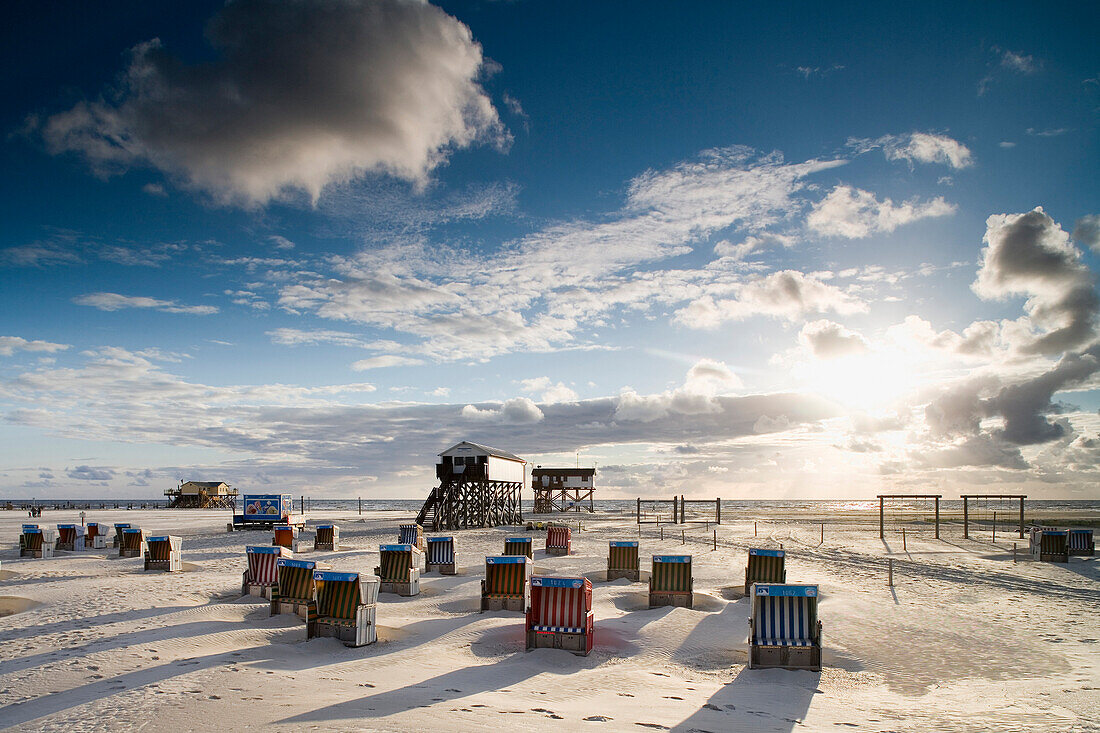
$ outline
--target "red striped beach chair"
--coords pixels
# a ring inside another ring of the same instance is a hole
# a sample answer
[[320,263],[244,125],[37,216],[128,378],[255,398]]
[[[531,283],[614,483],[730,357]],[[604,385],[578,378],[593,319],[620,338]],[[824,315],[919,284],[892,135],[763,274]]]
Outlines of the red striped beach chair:
[[568,527],[549,527],[547,531],[546,545],[545,550],[548,555],[567,555],[571,554],[571,529]]
[[299,552],[299,529],[296,525],[276,525],[273,529],[274,537],[273,535],[272,546],[281,546],[293,552]]
[[586,657],[592,649],[594,638],[594,617],[592,609],[592,586],[590,580],[579,577],[573,578],[533,576],[530,581],[531,602],[526,614],[526,649],[549,648],[563,649]]
[[356,647],[374,643],[376,639],[376,612],[379,583],[379,578],[348,572],[326,571],[314,571],[314,577],[317,601],[308,604],[307,629],[307,639],[326,636],[338,638],[347,646]]
[[1068,530],[1044,530],[1041,534],[1039,556],[1039,561],[1069,563],[1068,540]]
[[649,607],[671,606],[693,608],[693,592],[692,559],[691,555],[654,555],[652,559],[652,568],[649,586]]
[[133,527],[129,527],[122,530],[121,539],[121,543],[119,549],[119,557],[126,558],[132,558],[143,557],[147,549],[147,542],[145,532],[139,528]]
[[84,550],[85,544],[85,529],[82,525],[72,524],[57,524],[57,534],[56,549],[68,551],[80,551]]
[[55,548],[56,538],[54,530],[41,528],[36,525],[24,525],[20,537],[20,557],[26,556],[40,559],[53,557]]
[[121,547],[122,541],[122,534],[125,529],[131,528],[131,523],[114,523],[114,538],[113,547],[117,549]]
[[531,537],[513,537],[505,539],[503,556],[525,556],[533,559],[533,542]]
[[821,624],[817,617],[818,587],[814,585],[757,584],[752,585],[752,614],[749,620],[749,668],[775,668],[821,670]]
[[144,571],[155,570],[170,572],[182,572],[182,539],[177,536],[152,536],[147,539],[147,549],[144,555],[145,559],[144,566]]
[[621,578],[625,578],[637,583],[640,579],[639,552],[639,541],[619,541],[611,540],[609,544],[607,579],[609,581]]
[[314,577],[317,562],[288,558],[279,558],[276,563],[277,571],[277,583],[272,587],[271,608],[271,615],[293,613],[308,621],[309,605],[316,601],[316,585]]
[[277,559],[293,557],[293,552],[281,546],[248,546],[246,550],[247,566],[242,578],[242,595],[249,595],[258,596],[268,600],[272,598],[272,589],[277,583]]
[[782,584],[786,583],[785,560],[785,550],[779,550],[750,548],[748,552],[748,560],[746,565],[744,591],[746,596],[750,594],[751,584],[756,583],[763,583]]
[[316,526],[316,532],[314,546],[314,551],[339,551],[339,528],[333,524],[321,524]]
[[375,573],[380,579],[380,592],[391,593],[406,597],[418,595],[420,591],[419,585],[420,571],[423,561],[423,553],[413,545],[409,544],[380,545],[380,565],[375,568]]
[[416,523],[399,525],[399,531],[398,544],[407,545],[411,545],[417,548],[420,552],[424,552],[426,548],[424,530],[422,526]]
[[86,527],[85,544],[85,549],[105,549],[108,535],[110,531],[108,525],[95,522],[88,522]]
[[1086,556],[1094,556],[1095,552],[1094,535],[1093,529],[1087,528],[1073,528],[1068,530],[1067,549],[1069,555]]
[[432,537],[427,539],[427,550],[425,554],[425,573],[438,569],[441,575],[456,575],[456,559],[454,541],[454,537]]
[[485,558],[485,578],[481,584],[481,611],[497,611],[504,610],[525,612],[528,606],[529,594],[528,581],[531,575],[532,563],[531,559],[525,556],[490,556]]

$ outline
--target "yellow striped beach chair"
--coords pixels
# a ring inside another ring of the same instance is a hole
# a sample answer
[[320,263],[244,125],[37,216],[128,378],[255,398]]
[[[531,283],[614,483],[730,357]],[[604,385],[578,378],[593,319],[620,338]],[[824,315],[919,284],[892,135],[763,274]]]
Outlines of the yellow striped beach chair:
[[328,636],[340,639],[347,646],[356,647],[374,643],[376,639],[376,609],[379,586],[379,578],[351,572],[315,571],[314,576],[317,600],[310,603],[307,619],[307,639]]
[[591,651],[594,640],[594,617],[592,609],[592,585],[588,579],[581,577],[559,577],[533,576],[530,580],[531,602],[526,614],[526,649],[547,648],[564,649],[586,657]]
[[821,624],[817,617],[818,589],[816,585],[757,584],[752,585],[752,614],[749,620],[749,669],[770,668],[804,669],[819,671],[821,667]]
[[691,555],[654,555],[652,559],[652,568],[649,586],[649,607],[672,606],[693,608],[693,592],[692,559]]
[[292,558],[294,553],[282,546],[247,546],[246,551],[246,569],[243,574],[242,581],[242,595],[249,595],[258,596],[268,600],[272,599],[273,587],[278,583],[277,562],[280,558]]
[[786,583],[785,562],[785,550],[780,550],[749,548],[748,559],[745,572],[744,592],[746,596],[750,593],[751,585],[758,582],[763,583],[782,584]]
[[129,527],[122,530],[121,539],[121,543],[119,547],[119,557],[128,558],[132,558],[143,557],[147,549],[147,542],[145,532],[139,528],[133,527]]
[[525,612],[528,604],[529,594],[528,581],[531,575],[532,565],[531,559],[522,555],[513,556],[490,556],[485,558],[485,577],[481,584],[481,611],[495,611],[504,610]]
[[528,537],[511,537],[505,539],[503,556],[525,556],[533,559],[533,545],[532,538]]
[[147,539],[147,549],[144,555],[145,559],[144,566],[144,571],[155,570],[170,572],[182,572],[182,541],[180,537],[167,535],[168,536],[152,536]]
[[609,546],[607,573],[606,579],[609,581],[625,577],[633,582],[638,582],[640,578],[639,555],[639,541],[633,541],[611,540]]
[[399,531],[398,544],[409,545],[416,547],[422,554],[426,548],[424,530],[422,526],[416,523],[399,525]]
[[40,527],[36,525],[23,525],[20,537],[20,557],[31,557],[40,559],[53,557],[55,548],[56,536],[54,530]]
[[297,526],[288,524],[286,525],[275,525],[273,529],[274,536],[271,545],[283,547],[293,552],[299,552],[299,530]]
[[333,524],[319,524],[316,528],[316,532],[314,546],[314,551],[339,551],[339,528]]
[[423,553],[412,544],[390,544],[380,546],[380,565],[375,568],[375,573],[380,579],[380,592],[391,593],[406,597],[418,595],[420,591],[419,585],[420,571],[423,560]]
[[441,575],[456,575],[456,559],[454,541],[454,537],[448,536],[446,537],[431,537],[427,539],[427,550],[425,554],[425,571],[429,572],[438,569]]
[[549,555],[569,555],[571,552],[571,529],[568,527],[548,527],[547,532],[545,551]]
[[72,524],[57,524],[57,534],[56,549],[68,551],[82,551],[85,546],[85,529],[82,525]]
[[316,586],[314,576],[317,562],[288,558],[279,558],[276,563],[277,571],[277,583],[272,587],[271,608],[271,615],[291,613],[299,615],[303,620],[308,620],[309,604],[316,601]]

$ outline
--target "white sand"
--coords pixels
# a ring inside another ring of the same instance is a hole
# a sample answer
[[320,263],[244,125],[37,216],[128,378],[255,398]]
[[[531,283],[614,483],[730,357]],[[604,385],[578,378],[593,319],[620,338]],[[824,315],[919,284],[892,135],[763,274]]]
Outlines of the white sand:
[[[484,555],[498,554],[509,529],[456,532],[460,576],[425,575],[418,598],[380,597],[380,643],[353,650],[332,639],[305,640],[304,623],[289,615],[269,617],[266,603],[239,594],[245,544],[270,544],[269,532],[225,533],[226,511],[89,511],[89,521],[130,521],[149,531],[182,535],[186,573],[143,573],[141,559],[118,559],[113,550],[62,554],[50,560],[19,559],[14,546],[24,515],[0,512],[0,535],[5,543],[0,595],[0,725],[25,730],[497,730],[580,729],[603,730],[1018,730],[1100,731],[1100,566],[1095,558],[1073,558],[1068,566],[1026,560],[1026,544],[1011,533],[963,540],[957,527],[946,528],[941,542],[928,530],[907,538],[908,553],[892,530],[884,547],[875,524],[830,523],[822,546],[817,525],[776,520],[763,523],[755,540],[751,521],[730,521],[718,529],[719,551],[710,551],[708,530],[689,526],[687,548],[670,525],[662,542],[650,525],[640,535],[644,570],[652,553],[693,553],[696,608],[648,610],[644,583],[595,582],[596,645],[587,659],[554,649],[524,653],[522,615],[477,612]],[[740,597],[747,547],[787,548],[788,581],[820,584],[824,648],[822,673],[745,669],[748,601]],[[603,577],[608,539],[639,538],[633,518],[604,515],[584,520],[571,557],[547,557],[535,532],[535,572]],[[368,518],[334,512],[309,518],[337,521],[346,551],[302,554],[341,569],[372,572],[379,543],[396,541],[396,527],[408,514],[375,512]],[[43,524],[79,521],[78,512],[47,512]],[[895,587],[886,586],[885,558],[895,558]],[[1012,542],[1022,547],[1020,563],[1012,564]],[[312,548],[312,531],[305,531],[303,546]]]

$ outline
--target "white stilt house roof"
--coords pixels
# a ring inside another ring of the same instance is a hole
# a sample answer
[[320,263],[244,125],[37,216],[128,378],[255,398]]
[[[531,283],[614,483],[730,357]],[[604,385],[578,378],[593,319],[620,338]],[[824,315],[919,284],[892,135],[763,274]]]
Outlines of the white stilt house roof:
[[438,454],[437,465],[443,465],[456,474],[466,472],[468,467],[480,465],[486,466],[484,472],[477,470],[479,477],[487,480],[526,484],[526,461],[513,453],[468,441],[463,441]]

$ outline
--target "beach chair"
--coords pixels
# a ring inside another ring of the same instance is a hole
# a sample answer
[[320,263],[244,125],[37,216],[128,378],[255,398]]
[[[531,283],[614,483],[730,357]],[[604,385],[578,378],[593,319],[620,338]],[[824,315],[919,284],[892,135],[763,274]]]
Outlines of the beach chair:
[[281,546],[293,552],[299,552],[299,530],[297,526],[293,525],[275,525],[273,529],[274,534],[272,542],[272,546]]
[[817,617],[818,586],[814,585],[793,585],[756,583],[751,587],[752,603],[749,640],[749,668],[775,668],[821,670],[821,624]]
[[380,579],[380,592],[391,593],[406,597],[418,595],[420,591],[419,585],[420,571],[423,561],[423,553],[412,544],[380,545],[380,566],[375,568],[375,573]]
[[147,549],[144,555],[144,571],[157,570],[169,572],[182,572],[182,539],[177,536],[151,536],[146,541]]
[[545,550],[548,555],[569,555],[571,551],[571,529],[568,527],[549,527],[547,530],[546,545]]
[[749,595],[752,583],[784,584],[786,580],[785,565],[785,550],[760,549],[750,548],[748,552],[748,559],[745,571],[745,581],[744,588],[745,596]]
[[523,556],[533,559],[533,545],[532,538],[528,537],[513,537],[505,539],[503,556]]
[[1039,560],[1047,562],[1069,563],[1068,540],[1068,530],[1044,530],[1041,534],[1040,543]]
[[339,639],[347,646],[356,647],[374,643],[376,639],[376,607],[380,583],[379,578],[352,572],[314,571],[317,600],[308,603],[307,628],[307,639],[318,637],[334,637]]
[[495,611],[504,610],[525,612],[528,606],[529,594],[528,581],[531,575],[532,565],[531,559],[525,556],[490,556],[485,558],[485,578],[481,584],[481,611]]
[[526,649],[549,648],[563,649],[586,657],[591,651],[594,640],[594,617],[592,609],[592,585],[588,579],[581,577],[557,577],[533,576],[530,580],[531,601],[526,614]]
[[272,598],[272,587],[277,584],[277,561],[281,558],[293,558],[293,552],[282,546],[248,546],[246,550],[247,566],[242,578],[242,595],[249,595],[258,596],[268,600]]
[[85,529],[82,525],[72,524],[57,524],[57,531],[56,550],[81,551],[85,548]]
[[122,539],[122,534],[125,529],[131,528],[131,523],[114,523],[114,536],[113,547],[117,549],[117,548],[121,547]]
[[1093,529],[1087,528],[1073,528],[1068,530],[1067,549],[1069,555],[1087,556],[1091,556],[1095,555],[1094,534]]
[[105,549],[107,540],[110,530],[108,525],[94,522],[89,522],[86,527],[85,540],[85,549]]
[[681,556],[668,556],[654,555],[652,559],[652,568],[649,586],[649,607],[671,606],[693,608],[693,592],[692,559],[691,555]]
[[609,581],[621,578],[625,578],[637,583],[640,579],[639,554],[639,541],[619,541],[611,540],[609,544],[608,562],[606,579]]
[[339,551],[339,528],[333,524],[317,524],[314,546],[314,551]]
[[456,575],[456,558],[453,537],[446,537],[432,537],[427,539],[427,550],[425,554],[425,573],[438,569],[441,575]]
[[279,558],[276,563],[277,573],[277,582],[271,589],[271,615],[293,613],[308,621],[309,604],[316,601],[316,586],[314,576],[317,562],[286,558]]
[[24,525],[21,533],[20,550],[20,557],[26,556],[36,558],[53,558],[56,540],[55,530],[42,528],[35,526]]
[[1028,528],[1029,536],[1029,553],[1033,555],[1038,555],[1041,547],[1041,536],[1044,531],[1056,531],[1058,527],[1034,525]]
[[119,547],[119,557],[124,558],[132,558],[143,557],[147,549],[147,541],[144,531],[139,528],[133,527],[122,529],[121,539],[121,543]]
[[426,549],[424,530],[422,526],[418,524],[404,524],[399,526],[399,533],[398,544],[409,545],[416,547],[422,554]]

